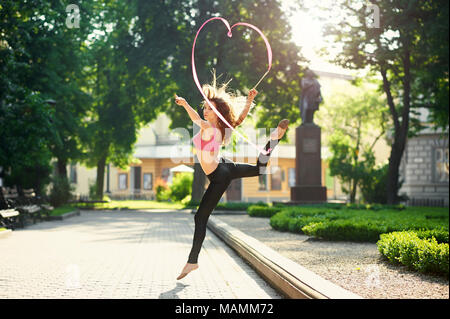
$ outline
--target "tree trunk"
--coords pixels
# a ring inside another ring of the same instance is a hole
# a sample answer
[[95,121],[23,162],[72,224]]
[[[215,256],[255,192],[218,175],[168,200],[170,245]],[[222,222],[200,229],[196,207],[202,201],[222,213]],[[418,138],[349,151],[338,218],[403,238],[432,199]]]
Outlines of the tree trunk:
[[350,203],[355,203],[356,196],[357,184],[357,179],[353,179],[351,182],[351,186],[350,199]]
[[106,162],[106,156],[102,156],[97,163],[97,169],[96,188],[96,199],[101,200],[103,197],[104,181],[104,177]]
[[[387,189],[387,204],[398,204],[399,179],[399,170],[401,161],[405,147],[409,129],[410,112],[411,96],[410,98],[411,90],[411,78],[410,67],[411,63],[410,58],[410,53],[407,48],[409,43],[406,43],[404,55],[402,58],[404,68],[403,87],[403,107],[401,115],[401,123],[399,120],[397,112],[391,112],[394,118],[395,129],[394,140],[389,161],[389,165]],[[386,80],[386,74],[383,74],[383,79]],[[408,42],[408,38],[404,41]]]
[[0,209],[7,209],[8,207],[8,206],[4,197],[3,192],[3,188],[4,187],[0,186]]
[[67,174],[67,159],[58,158],[57,161],[57,173],[58,177],[63,177],[67,179],[68,175]]
[[[395,140],[391,150],[391,153],[389,159],[389,165],[387,187],[387,204],[393,205],[398,203],[399,179],[399,172],[401,161],[406,144],[407,134],[409,128],[408,125],[402,125],[399,132],[395,134]],[[409,118],[405,120],[409,122]]]
[[401,158],[401,154],[398,150],[393,147],[391,153],[389,160],[388,178],[387,183],[387,204],[395,204],[397,200],[398,184],[399,171],[398,166]]

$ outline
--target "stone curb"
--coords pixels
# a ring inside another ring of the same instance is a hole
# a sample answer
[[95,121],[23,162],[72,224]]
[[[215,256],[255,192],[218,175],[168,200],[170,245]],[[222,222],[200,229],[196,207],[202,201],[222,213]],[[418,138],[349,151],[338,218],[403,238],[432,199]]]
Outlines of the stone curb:
[[0,239],[3,238],[10,236],[12,234],[12,230],[10,229],[5,229],[7,230],[0,231]]
[[232,248],[256,269],[257,272],[263,277],[276,289],[289,298],[296,299],[361,299],[363,298],[325,279],[285,257],[275,251],[254,238],[247,235],[210,215],[208,223],[208,228]]
[[75,210],[75,211],[70,212],[57,216],[49,216],[47,220],[51,221],[54,220],[63,220],[71,217],[80,215],[80,211],[79,210]]

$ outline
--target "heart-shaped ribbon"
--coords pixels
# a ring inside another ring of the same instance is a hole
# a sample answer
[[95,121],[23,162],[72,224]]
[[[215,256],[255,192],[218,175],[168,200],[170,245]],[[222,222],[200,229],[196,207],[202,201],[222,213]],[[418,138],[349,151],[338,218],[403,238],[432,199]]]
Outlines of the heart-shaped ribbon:
[[204,26],[208,23],[213,20],[220,20],[224,23],[228,30],[227,36],[231,38],[232,34],[231,30],[236,26],[241,25],[249,27],[253,29],[259,33],[263,39],[265,43],[267,49],[268,63],[268,69],[254,87],[255,89],[263,79],[267,75],[271,68],[272,64],[272,51],[269,43],[267,39],[263,33],[255,26],[251,24],[242,22],[237,23],[230,27],[228,21],[223,18],[219,17],[213,17],[204,22],[197,32],[193,43],[191,60],[192,64],[192,69],[194,81],[200,92],[205,100],[221,120],[229,127],[241,137],[247,141],[251,145],[265,155],[267,155],[272,149],[266,151],[255,144],[241,134],[230,125],[222,115],[214,106],[209,100],[203,91],[198,79],[195,63],[195,46],[197,38],[200,32]]

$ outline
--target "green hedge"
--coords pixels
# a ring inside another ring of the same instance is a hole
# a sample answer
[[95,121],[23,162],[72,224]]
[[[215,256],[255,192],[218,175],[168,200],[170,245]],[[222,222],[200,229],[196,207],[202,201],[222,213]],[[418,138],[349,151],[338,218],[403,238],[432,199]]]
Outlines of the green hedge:
[[[380,239],[377,243],[378,248],[381,254],[387,258],[391,263],[402,264],[410,268],[421,272],[428,273],[442,274],[448,277],[449,271],[449,247],[448,243],[439,243],[434,237],[428,238],[424,237],[427,233],[423,232],[419,234],[414,231],[405,231],[401,232],[394,232],[387,234],[381,234]],[[448,240],[448,231],[447,233],[447,242]]]
[[372,242],[378,241],[380,234],[397,231],[412,230],[418,230],[434,232],[436,238],[442,242],[448,241],[448,211],[444,210],[426,209],[416,209],[416,208],[400,210],[391,208],[382,210],[359,210],[351,208],[339,209],[324,207],[298,207],[286,208],[272,216],[270,220],[270,224],[274,229],[282,231],[288,231],[307,234],[307,235],[329,240],[342,240]]
[[376,242],[379,238],[380,234],[388,232],[392,230],[389,226],[381,224],[377,222],[372,222],[348,219],[338,219],[340,220],[327,221],[323,221],[315,223],[311,223],[303,227],[302,226],[302,231],[307,235],[316,237],[328,240],[341,241],[370,242]]
[[376,242],[381,253],[393,262],[400,263],[419,271],[435,273],[448,275],[449,212],[447,208],[425,208],[394,206],[367,206],[329,204],[318,206],[287,207],[274,215],[270,218],[270,225],[276,230],[300,233],[319,238],[336,241]]
[[[218,203],[215,209],[220,210],[242,211],[247,211],[249,207],[257,205],[258,206],[263,206],[265,207],[270,206],[266,203],[262,202],[255,202],[257,203],[251,202],[229,202],[227,203]],[[186,207],[196,208],[199,206],[200,202],[191,200],[187,203],[186,202]]]
[[248,206],[247,212],[249,216],[254,217],[271,217],[275,214],[279,212],[283,209],[283,207],[277,206],[270,207],[268,206],[253,205],[249,207]]

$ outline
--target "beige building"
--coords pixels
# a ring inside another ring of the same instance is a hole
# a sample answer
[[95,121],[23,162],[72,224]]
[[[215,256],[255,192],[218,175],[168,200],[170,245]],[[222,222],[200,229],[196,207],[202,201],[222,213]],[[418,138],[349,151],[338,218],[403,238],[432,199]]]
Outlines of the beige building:
[[[170,183],[171,178],[179,165],[193,166],[196,159],[191,139],[195,133],[182,128],[169,132],[170,119],[163,113],[154,121],[140,131],[134,154],[137,162],[130,165],[129,169],[123,170],[110,166],[107,170],[105,178],[105,192],[113,198],[142,198],[155,199],[156,184],[162,181]],[[237,180],[233,181],[222,200],[251,202],[260,201],[270,202],[290,199],[290,187],[295,185],[295,125],[291,125],[288,135],[288,143],[278,145],[272,155],[269,165],[271,174]],[[78,164],[70,168],[70,177],[75,187],[75,191],[78,195],[85,196],[89,194],[89,186],[96,182],[96,169],[88,169]],[[339,74],[321,72],[317,71],[324,101],[335,92],[351,86],[350,81],[351,77]],[[346,195],[342,193],[341,186],[336,178],[330,177],[326,162],[330,155],[327,146],[322,144],[322,185],[326,186],[328,199],[346,199]],[[240,140],[235,153],[228,147],[221,151],[223,156],[238,162],[256,163],[257,151]],[[251,117],[244,122],[242,129],[252,140],[256,140],[258,145],[263,146],[269,138],[270,130],[255,129]],[[389,154],[389,148],[381,139],[376,148],[377,161],[381,162],[386,160]],[[326,136],[322,136],[322,141],[326,140]]]
[[[408,139],[402,159],[400,170],[400,179],[404,181],[398,194],[408,196],[407,204],[415,206],[449,206],[449,145],[448,130],[434,129],[429,126],[424,129],[416,136]],[[429,111],[425,109],[421,109],[418,115],[418,119],[423,123],[426,123]]]

